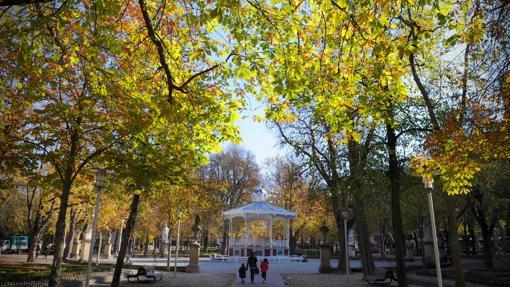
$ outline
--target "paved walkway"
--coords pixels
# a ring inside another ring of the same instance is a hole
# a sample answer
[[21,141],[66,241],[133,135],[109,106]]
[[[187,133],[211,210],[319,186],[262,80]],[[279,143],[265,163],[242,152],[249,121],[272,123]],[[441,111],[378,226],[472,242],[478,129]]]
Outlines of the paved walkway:
[[270,269],[267,275],[267,279],[265,283],[262,282],[262,279],[260,274],[256,275],[255,276],[254,284],[251,284],[249,270],[247,273],[247,277],[245,281],[246,282],[245,284],[241,284],[240,278],[236,275],[236,280],[232,286],[234,287],[247,286],[253,286],[257,285],[261,286],[280,287],[284,287],[286,286],[284,281],[280,273],[275,271],[271,272],[271,270]]
[[[249,270],[247,273],[246,284],[240,284],[240,279],[237,274],[241,262],[236,263],[234,262],[203,262],[200,264],[201,272],[224,273],[236,273],[236,278],[232,287],[253,286],[263,286],[286,287],[285,281],[281,274],[293,274],[297,273],[305,275],[303,276],[311,275],[318,272],[319,264],[319,259],[311,259],[307,262],[297,262],[275,263],[270,263],[266,282],[263,284],[260,274],[256,275],[255,276],[254,284],[251,284]],[[340,281],[340,277],[334,277]],[[295,286],[300,286],[296,284],[292,284]],[[336,262],[332,262],[332,264],[336,264]]]

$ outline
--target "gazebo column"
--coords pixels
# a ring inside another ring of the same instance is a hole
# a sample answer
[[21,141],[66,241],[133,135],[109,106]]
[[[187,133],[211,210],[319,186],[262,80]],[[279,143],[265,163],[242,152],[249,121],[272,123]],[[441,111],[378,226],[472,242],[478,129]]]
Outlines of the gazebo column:
[[271,252],[270,256],[272,256],[273,240],[272,232],[273,230],[273,216],[270,217],[269,232],[269,240],[270,254]]
[[[230,247],[232,246],[231,242],[232,238],[232,219],[233,218],[229,217],[229,227],[227,243],[227,255],[230,255]],[[232,251],[232,256],[233,254],[233,249]]]
[[248,250],[247,251],[248,245],[249,233],[248,222],[247,215],[245,215],[245,230],[244,234],[245,240],[245,245],[244,243],[245,247],[245,256],[248,256],[247,252]]
[[288,217],[285,221],[285,232],[286,248],[289,249],[289,221]]

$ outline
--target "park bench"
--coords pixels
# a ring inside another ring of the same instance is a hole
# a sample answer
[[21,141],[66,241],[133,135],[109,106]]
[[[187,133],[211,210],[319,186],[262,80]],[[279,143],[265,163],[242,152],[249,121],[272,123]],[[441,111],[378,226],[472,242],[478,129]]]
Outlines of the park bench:
[[229,256],[227,255],[222,255],[214,254],[210,256],[210,260],[211,262],[220,261],[222,262],[227,261],[229,260]]
[[131,282],[130,279],[135,278],[139,281],[146,281],[151,280],[154,282],[158,280],[162,280],[162,274],[158,272],[156,272],[153,266],[147,266],[145,267],[139,267],[136,274],[131,274],[127,275],[128,282]]
[[392,271],[391,270],[387,270],[376,268],[373,275],[369,275],[364,277],[364,280],[370,285],[378,285],[387,286],[393,282],[391,281],[397,281]]
[[289,258],[290,261],[293,261],[302,262],[303,258],[302,254],[301,256],[295,255],[290,255]]

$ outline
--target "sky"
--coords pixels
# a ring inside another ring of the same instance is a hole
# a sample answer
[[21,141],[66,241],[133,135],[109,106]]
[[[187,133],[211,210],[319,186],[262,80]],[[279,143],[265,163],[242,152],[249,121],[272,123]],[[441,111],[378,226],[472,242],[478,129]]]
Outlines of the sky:
[[256,115],[264,115],[264,104],[250,97],[245,111],[241,113],[242,118],[235,123],[239,128],[242,141],[239,145],[251,152],[254,156],[261,169],[264,169],[265,161],[267,158],[271,158],[284,153],[283,149],[279,145],[278,138],[274,130],[272,130],[268,127],[266,122],[262,121],[263,122],[254,121],[253,116]]

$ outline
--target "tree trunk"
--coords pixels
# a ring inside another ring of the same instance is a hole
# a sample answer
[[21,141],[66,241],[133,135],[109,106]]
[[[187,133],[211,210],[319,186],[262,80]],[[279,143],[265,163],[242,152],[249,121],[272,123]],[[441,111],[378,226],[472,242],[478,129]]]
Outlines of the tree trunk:
[[485,268],[493,268],[494,266],[493,261],[492,240],[492,231],[490,231],[486,229],[482,229],[483,237],[484,262]]
[[369,241],[368,227],[364,210],[364,199],[362,187],[362,180],[367,160],[368,150],[368,145],[370,142],[370,136],[368,136],[364,144],[362,145],[353,140],[349,140],[348,145],[348,158],[350,175],[349,176],[350,188],[354,197],[354,217],[361,255],[362,267],[364,275],[373,275],[374,273],[375,267]]
[[475,231],[475,227],[472,216],[473,215],[469,214],[468,223],[468,229],[470,240],[470,252],[472,255],[476,255],[477,253],[477,239]]
[[[149,232],[147,229],[145,238],[144,251],[143,256],[146,257],[148,253],[149,239]],[[170,240],[170,244],[171,246],[171,242]]]
[[[487,223],[485,211],[483,208],[478,208],[474,207],[475,211],[476,218],[480,226],[481,232],[482,232],[483,244],[484,260],[484,264],[486,268],[493,268],[493,260],[492,239],[492,235],[497,218],[495,215],[490,222],[491,223]],[[480,206],[482,206],[482,200],[480,197],[479,202]]]
[[386,257],[385,249],[386,249],[384,237],[386,232],[385,231],[385,224],[384,220],[380,220],[379,223],[380,221],[381,234],[379,238],[379,246],[380,250],[381,258],[385,259]]
[[225,252],[228,252],[227,247],[227,239],[228,241],[227,233],[229,226],[229,222],[228,220],[224,220],[223,229],[223,234],[222,243],[221,252],[222,254],[226,254],[229,255]]
[[73,181],[73,175],[78,154],[79,131],[76,127],[72,132],[70,139],[70,148],[62,180],[62,192],[60,196],[60,206],[56,225],[56,229],[54,237],[55,246],[54,253],[54,257],[52,265],[51,274],[49,280],[49,287],[56,287],[60,286],[61,267],[64,248],[66,228],[66,219],[68,203]]
[[140,194],[134,194],[130,208],[130,212],[125,229],[122,235],[120,248],[115,268],[111,286],[114,287],[119,287],[121,274],[124,264],[124,260],[128,246],[128,243],[131,232],[134,228],[134,227],[138,213],[138,209],[140,201]]
[[333,213],[335,220],[336,226],[337,228],[338,240],[341,246],[339,252],[339,258],[337,268],[338,271],[343,274],[346,274],[348,269],[348,262],[345,262],[346,255],[348,251],[344,249],[346,244],[345,239],[346,235],[345,233],[344,218],[342,214],[340,205],[339,201],[334,196],[331,203],[333,208]]
[[396,272],[398,277],[398,286],[401,287],[408,286],[408,282],[406,273],[405,258],[405,240],[402,222],[402,217],[400,199],[400,173],[398,163],[397,150],[396,152],[397,142],[397,137],[395,131],[391,125],[387,124],[386,126],[388,142],[387,141],[389,167],[388,174],[390,182],[391,196],[391,203],[392,223],[395,239]]
[[362,198],[357,198],[355,201],[354,216],[357,234],[361,256],[362,268],[364,276],[370,275],[374,274],[375,267],[371,251],[370,244],[368,236],[368,226],[365,218],[364,211],[364,203]]
[[293,229],[292,224],[292,220],[290,225],[289,223],[289,254],[295,254],[296,252],[296,235],[294,230]]
[[201,238],[201,244],[203,252],[207,252],[208,243],[208,239],[209,233],[207,225],[205,225],[207,226],[203,229]]
[[62,260],[64,248],[63,248],[66,230],[66,216],[69,197],[72,185],[71,177],[72,177],[71,171],[66,171],[65,175],[65,179],[63,185],[62,193],[60,197],[60,207],[56,227],[55,235],[54,240],[55,244],[54,255],[51,273],[49,281],[49,287],[56,287],[60,286],[60,281]]
[[33,231],[32,229],[31,235],[29,237],[28,247],[28,251],[27,262],[34,262],[35,255],[38,242],[40,239],[40,233],[41,233],[39,229],[35,227]]
[[457,287],[465,287],[465,280],[464,275],[463,268],[460,255],[460,247],[458,237],[457,222],[455,208],[455,203],[453,198],[444,193],[445,194],[447,209],[449,229],[449,236],[451,244],[451,251],[452,257],[455,273],[455,281]]
[[76,212],[73,208],[70,211],[70,225],[68,231],[66,235],[66,240],[64,252],[64,256],[63,254],[64,259],[69,257],[75,234],[76,222]]

